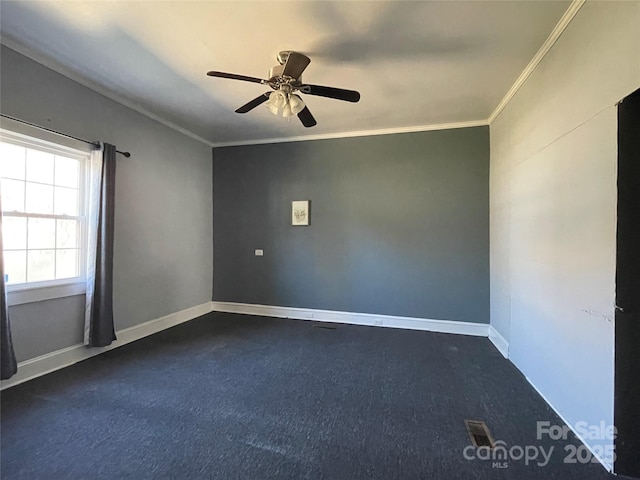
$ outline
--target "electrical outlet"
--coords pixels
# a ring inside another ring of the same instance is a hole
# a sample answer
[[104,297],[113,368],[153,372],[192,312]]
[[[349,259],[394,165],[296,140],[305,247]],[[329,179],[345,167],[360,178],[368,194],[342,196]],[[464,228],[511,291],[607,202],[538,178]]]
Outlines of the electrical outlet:
[[264,254],[264,253],[263,249],[255,249],[255,256],[263,256]]

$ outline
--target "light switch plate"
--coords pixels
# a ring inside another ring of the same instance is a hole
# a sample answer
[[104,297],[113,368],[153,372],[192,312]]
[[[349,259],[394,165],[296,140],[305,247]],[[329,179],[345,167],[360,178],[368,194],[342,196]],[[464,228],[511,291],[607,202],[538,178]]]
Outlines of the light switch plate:
[[263,249],[255,249],[255,256],[263,256],[264,254],[264,253]]

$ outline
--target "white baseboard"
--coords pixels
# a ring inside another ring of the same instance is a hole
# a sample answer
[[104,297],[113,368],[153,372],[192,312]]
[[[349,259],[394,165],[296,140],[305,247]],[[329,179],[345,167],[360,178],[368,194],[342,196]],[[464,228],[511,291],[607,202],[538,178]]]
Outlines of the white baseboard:
[[574,434],[589,450],[592,454],[608,472],[613,473],[613,465],[602,458],[601,456],[585,438],[580,434],[576,430],[571,422],[553,405],[537,386],[533,383],[531,379],[525,375],[525,377],[528,382],[540,396],[558,416],[571,430]]
[[490,326],[488,332],[488,337],[494,345],[503,356],[508,359],[509,357],[509,344],[507,340],[492,326]]
[[116,332],[118,339],[108,346],[104,347],[95,347],[89,348],[82,344],[75,345],[18,363],[18,372],[9,379],[0,382],[0,389],[3,390],[35,378],[71,365],[86,359],[148,336],[179,324],[196,318],[211,312],[212,308],[211,301],[203,304],[193,307],[128,328]]
[[406,317],[322,310],[223,302],[209,302],[159,318],[116,332],[118,339],[108,346],[89,348],[82,344],[75,345],[18,363],[18,372],[11,378],[0,382],[0,391],[63,368],[121,346],[214,311],[284,318],[310,320],[325,322],[345,323],[358,325],[387,327],[488,337],[490,325],[477,323],[445,320],[436,320]]
[[213,301],[212,306],[213,311],[283,318],[309,320],[324,322],[342,323],[360,325],[386,327],[407,329],[487,337],[489,330],[488,324],[446,320],[437,320],[418,318],[371,314],[300,308]]

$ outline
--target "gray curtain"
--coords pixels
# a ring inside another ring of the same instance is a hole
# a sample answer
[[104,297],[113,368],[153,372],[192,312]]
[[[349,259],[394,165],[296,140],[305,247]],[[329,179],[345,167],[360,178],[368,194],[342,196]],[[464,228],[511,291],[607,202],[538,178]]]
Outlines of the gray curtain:
[[97,233],[97,249],[95,257],[95,281],[92,301],[90,307],[90,317],[86,326],[88,330],[86,345],[93,347],[106,346],[116,339],[114,326],[113,307],[113,260],[114,226],[115,183],[116,163],[116,147],[109,144],[104,144],[99,197],[99,207]]
[[0,275],[1,279],[0,294],[0,315],[1,319],[0,332],[0,352],[1,356],[0,361],[1,379],[7,379],[14,375],[17,371],[17,363],[13,347],[7,301],[4,268],[3,241],[1,232],[2,226],[1,203],[0,205]]

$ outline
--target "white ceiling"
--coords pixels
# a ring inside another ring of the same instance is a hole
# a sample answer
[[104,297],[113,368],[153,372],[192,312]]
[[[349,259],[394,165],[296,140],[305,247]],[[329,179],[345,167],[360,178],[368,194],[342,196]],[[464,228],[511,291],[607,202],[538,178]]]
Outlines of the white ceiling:
[[[0,8],[2,42],[99,91],[214,144],[387,129],[397,129],[486,120],[540,48],[571,3],[567,1],[302,1],[282,2],[260,1],[117,1],[2,1]],[[264,106],[240,116],[233,110],[267,90],[262,85],[205,76],[207,71],[216,70],[266,78],[279,50],[295,50],[310,56],[312,61],[304,75],[305,82],[358,90],[363,98],[356,104],[307,95],[303,97],[319,124],[306,130],[295,117],[291,121],[273,116]]]

